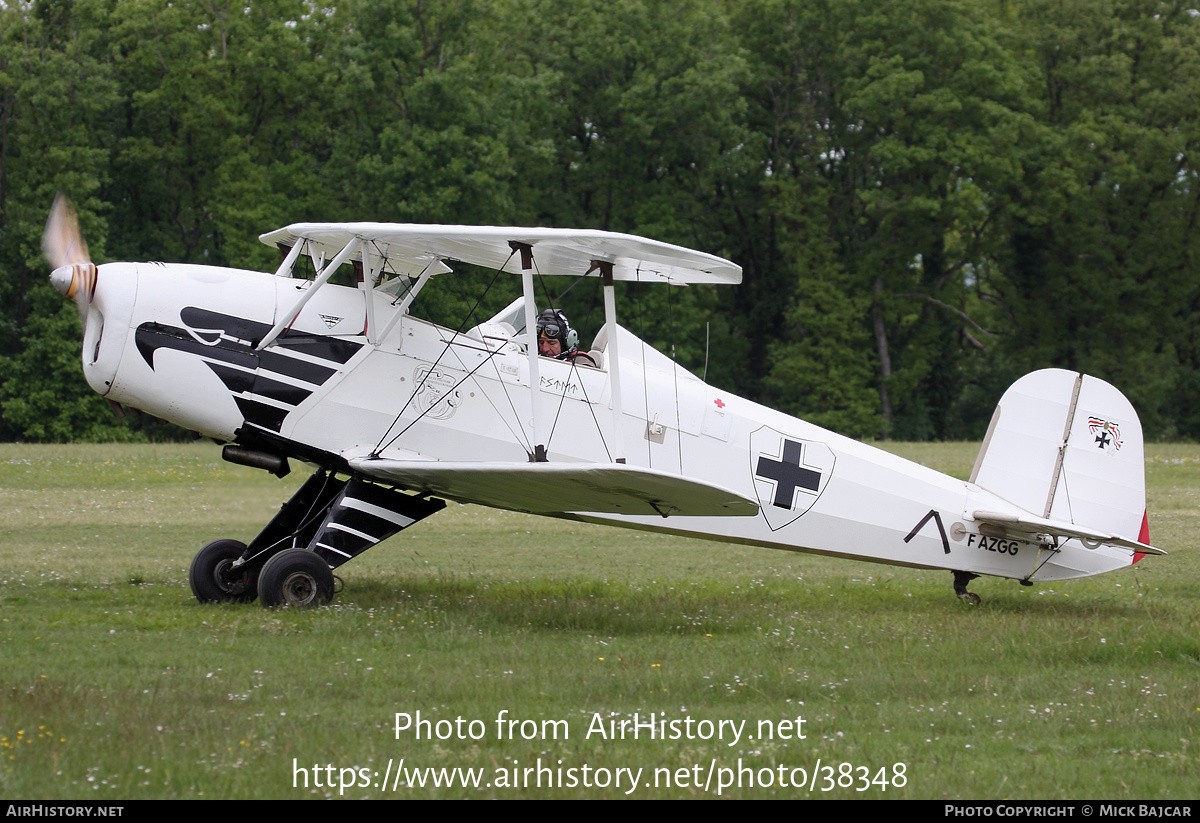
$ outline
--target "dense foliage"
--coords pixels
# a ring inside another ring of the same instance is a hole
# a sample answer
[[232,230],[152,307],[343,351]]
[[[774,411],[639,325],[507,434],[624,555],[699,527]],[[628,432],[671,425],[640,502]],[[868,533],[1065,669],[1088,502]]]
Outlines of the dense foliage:
[[[79,376],[76,309],[51,290],[38,242],[55,191],[66,191],[76,204],[95,259],[173,260],[268,268],[276,258],[256,235],[294,221],[363,220],[588,227],[632,232],[730,257],[745,268],[745,282],[736,289],[629,290],[634,329],[716,384],[854,436],[935,439],[979,437],[1004,386],[1028,369],[1050,366],[1084,370],[1116,383],[1139,408],[1148,437],[1200,437],[1200,372],[1197,142],[1200,138],[1200,17],[1185,4],[1147,0],[569,0],[345,0],[322,7],[303,1],[40,0],[0,6],[0,439],[57,440],[155,436],[152,425],[116,421]],[[591,317],[597,298],[582,286],[563,300],[574,318]]]

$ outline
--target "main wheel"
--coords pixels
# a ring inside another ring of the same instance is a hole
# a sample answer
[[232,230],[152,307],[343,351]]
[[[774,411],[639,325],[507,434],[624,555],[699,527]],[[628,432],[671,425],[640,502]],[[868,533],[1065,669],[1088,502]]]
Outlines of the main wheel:
[[267,561],[258,577],[258,592],[261,603],[267,607],[282,606],[309,607],[327,603],[332,599],[334,588],[334,577],[327,563],[314,553],[303,549],[291,549],[279,553]]
[[209,543],[195,555],[189,570],[189,582],[196,599],[202,603],[227,602],[252,602],[257,595],[257,574],[246,568],[236,571],[232,570],[233,563],[245,553],[246,545],[240,541],[224,539]]

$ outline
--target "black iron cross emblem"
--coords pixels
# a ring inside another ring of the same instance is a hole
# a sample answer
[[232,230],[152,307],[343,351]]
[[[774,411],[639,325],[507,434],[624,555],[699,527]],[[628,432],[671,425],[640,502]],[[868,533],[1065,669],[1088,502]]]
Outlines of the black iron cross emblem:
[[802,488],[815,493],[820,487],[821,472],[802,466],[803,445],[796,441],[784,439],[782,459],[777,460],[760,455],[754,476],[775,482],[775,491],[772,503],[776,507],[792,510],[794,506],[796,488]]
[[824,442],[806,440],[763,426],[750,434],[748,467],[761,514],[772,531],[785,528],[810,510],[822,494],[834,474],[836,460],[832,449]]

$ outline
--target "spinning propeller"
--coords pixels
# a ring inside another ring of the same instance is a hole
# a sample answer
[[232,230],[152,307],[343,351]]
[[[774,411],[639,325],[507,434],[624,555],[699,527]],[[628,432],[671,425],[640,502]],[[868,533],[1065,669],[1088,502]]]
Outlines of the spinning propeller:
[[43,252],[53,268],[50,276],[51,282],[58,291],[74,301],[78,309],[82,325],[86,328],[89,307],[95,292],[97,277],[97,268],[90,260],[88,250],[80,231],[76,213],[65,196],[60,193],[53,204],[43,237]]

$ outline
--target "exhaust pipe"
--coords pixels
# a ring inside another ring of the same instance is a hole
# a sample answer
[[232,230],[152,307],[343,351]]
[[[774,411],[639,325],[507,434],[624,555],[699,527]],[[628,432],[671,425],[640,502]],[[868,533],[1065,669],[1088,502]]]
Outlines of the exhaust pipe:
[[281,479],[291,472],[287,457],[268,452],[251,449],[236,445],[227,445],[223,447],[222,457],[225,461],[268,471]]

